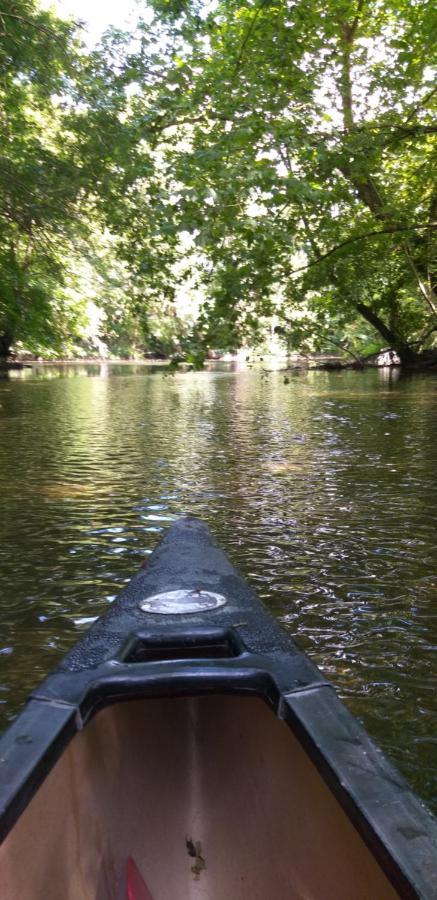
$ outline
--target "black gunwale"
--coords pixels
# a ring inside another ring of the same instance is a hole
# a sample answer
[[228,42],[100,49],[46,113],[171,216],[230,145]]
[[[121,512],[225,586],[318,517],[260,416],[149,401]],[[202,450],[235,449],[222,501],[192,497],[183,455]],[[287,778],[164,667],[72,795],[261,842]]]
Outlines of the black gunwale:
[[[437,899],[437,821],[338,698],[333,687],[270,615],[215,542],[206,526],[195,518],[186,518],[173,523],[148,561],[106,613],[89,630],[31,696],[21,712],[0,739],[0,841],[5,838],[72,738],[98,710],[112,703],[144,697],[187,696],[216,693],[251,694],[261,697],[295,734],[401,897]],[[183,588],[193,590],[199,587],[226,595],[229,603],[216,610],[185,616],[162,616],[142,613],[139,602],[152,594]]]

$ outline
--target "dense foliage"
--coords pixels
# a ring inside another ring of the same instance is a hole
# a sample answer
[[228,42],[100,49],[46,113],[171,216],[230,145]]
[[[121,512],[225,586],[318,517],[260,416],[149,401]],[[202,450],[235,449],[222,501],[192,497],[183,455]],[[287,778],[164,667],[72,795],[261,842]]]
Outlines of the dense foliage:
[[[100,336],[110,348],[127,353],[132,346],[167,353],[182,351],[197,359],[210,347],[231,348],[260,342],[272,328],[291,349],[343,349],[356,354],[367,348],[393,347],[407,365],[434,344],[437,326],[435,230],[437,226],[435,87],[436,14],[434,4],[425,0],[330,0],[322,5],[316,0],[224,0],[210,4],[180,0],[153,0],[153,24],[140,23],[134,35],[109,33],[99,49],[87,54],[79,47],[74,28],[37,9],[30,0],[2,3],[0,49],[2,115],[0,353],[17,340],[51,345],[63,335],[81,332],[84,300],[92,299],[100,311]],[[76,271],[79,257],[94,271],[92,298],[71,290],[71,270]]]
[[5,356],[16,339],[26,340],[30,348],[53,344],[75,324],[79,325],[81,314],[80,304],[71,304],[63,291],[65,280],[65,255],[74,231],[83,227],[79,221],[80,172],[72,157],[69,138],[63,123],[64,114],[63,101],[72,76],[76,49],[72,28],[25,0],[2,2],[0,12],[0,112],[1,118],[0,157],[0,355]]

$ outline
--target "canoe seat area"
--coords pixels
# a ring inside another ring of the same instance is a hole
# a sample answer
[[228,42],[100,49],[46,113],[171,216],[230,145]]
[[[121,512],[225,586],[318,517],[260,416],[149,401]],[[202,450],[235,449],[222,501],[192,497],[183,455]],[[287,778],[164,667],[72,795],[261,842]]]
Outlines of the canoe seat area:
[[388,900],[399,897],[287,726],[259,698],[213,695],[200,697],[138,700],[116,704],[100,712],[72,741],[0,849],[0,897],[4,900],[141,900],[149,895],[154,900],[363,900]]

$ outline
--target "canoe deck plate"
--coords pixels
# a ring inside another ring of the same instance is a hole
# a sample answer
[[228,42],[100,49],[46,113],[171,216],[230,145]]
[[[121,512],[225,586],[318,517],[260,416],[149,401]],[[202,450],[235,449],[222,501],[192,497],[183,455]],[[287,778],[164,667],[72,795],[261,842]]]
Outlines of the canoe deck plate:
[[223,606],[228,602],[223,595],[200,589],[188,590],[184,590],[179,590],[169,591],[151,596],[140,602],[139,607],[144,612],[162,615],[186,614],[202,612],[213,610]]

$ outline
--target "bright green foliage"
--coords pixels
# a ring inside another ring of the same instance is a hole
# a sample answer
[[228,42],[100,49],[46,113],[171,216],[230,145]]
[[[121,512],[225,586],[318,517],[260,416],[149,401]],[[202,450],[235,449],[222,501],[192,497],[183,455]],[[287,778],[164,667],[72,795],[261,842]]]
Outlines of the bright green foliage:
[[321,344],[329,330],[348,329],[360,315],[407,360],[429,337],[437,323],[433,247],[436,223],[434,90],[432,66],[436,43],[434,4],[386,0],[375,5],[358,0],[339,0],[286,3],[266,0],[218,3],[208,12],[197,5],[155,1],[154,8],[163,21],[171,21],[167,39],[173,53],[156,77],[142,83],[129,112],[130,127],[159,149],[159,188],[129,198],[131,219],[139,212],[135,235],[124,234],[134,260],[146,246],[146,267],[155,251],[163,261],[160,290],[172,291],[172,262],[177,252],[177,233],[189,233],[197,255],[194,264],[204,286],[206,300],[200,326],[205,342],[229,346],[257,338],[262,318],[275,312],[287,322],[295,309],[305,314]]
[[[211,4],[187,0],[153,0],[155,23],[140,25],[135,35],[110,32],[99,49],[87,55],[77,44],[72,27],[37,9],[34,0],[0,1],[0,93],[2,128],[0,139],[0,356],[17,339],[35,345],[65,346],[65,336],[85,335],[84,296],[71,288],[77,256],[83,252],[94,273],[84,290],[100,311],[99,336],[112,352],[128,353],[131,348],[186,355],[197,365],[209,347],[229,348],[261,342],[271,321],[290,348],[338,349],[358,355],[364,347],[392,346],[407,363],[434,342],[437,325],[435,242],[437,212],[433,66],[437,36],[434,5],[426,0],[384,0],[371,4],[362,0],[255,0],[220,0]],[[102,233],[110,233],[110,245],[102,255]]]
[[0,113],[2,125],[0,139],[0,355],[6,355],[12,343],[18,340],[25,341],[29,348],[40,349],[46,346],[60,346],[74,325],[80,327],[80,311],[71,308],[63,292],[65,277],[65,258],[73,232],[83,228],[79,220],[77,202],[81,186],[80,170],[72,159],[67,135],[63,127],[63,104],[76,55],[71,26],[56,19],[50,13],[38,11],[31,0],[1,1],[0,8]]

